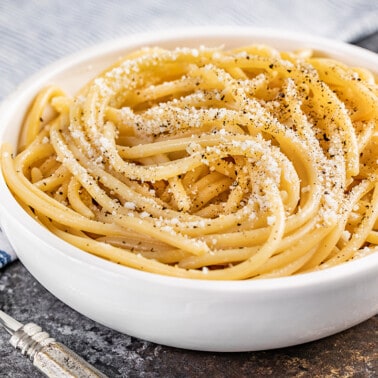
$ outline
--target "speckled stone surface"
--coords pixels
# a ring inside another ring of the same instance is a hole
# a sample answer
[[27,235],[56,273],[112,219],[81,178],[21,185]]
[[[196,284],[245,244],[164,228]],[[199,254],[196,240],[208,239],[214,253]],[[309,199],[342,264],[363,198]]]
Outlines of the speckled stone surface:
[[[239,377],[354,377],[369,378],[378,377],[378,315],[350,329],[336,335],[314,342],[302,345],[278,350],[246,353],[210,353],[189,351],[166,347],[133,338],[106,328],[77,313],[54,297],[37,282],[27,271],[20,262],[15,262],[0,271],[0,308],[21,322],[36,322],[54,337],[83,357],[101,371],[110,377]],[[9,345],[9,334],[0,329],[0,378],[36,378],[42,376],[26,358],[22,356]],[[368,38],[358,41],[359,45],[378,51],[378,33]]]
[[[133,338],[111,330],[98,324],[79,314],[58,300],[33,279],[20,262],[14,262],[0,275],[0,307],[22,322],[35,322],[57,339],[83,357],[101,371],[111,377],[252,377],[378,377],[378,315],[353,328],[322,340],[298,346],[278,350],[246,353],[214,353],[189,351],[166,347]],[[22,378],[26,377],[33,378],[42,377],[29,361],[10,346],[8,334],[0,330],[0,377]]]

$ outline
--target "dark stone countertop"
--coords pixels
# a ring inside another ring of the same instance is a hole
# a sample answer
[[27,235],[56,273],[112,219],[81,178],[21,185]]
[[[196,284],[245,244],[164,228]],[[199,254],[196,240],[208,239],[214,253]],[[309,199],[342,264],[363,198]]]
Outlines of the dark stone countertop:
[[[53,296],[30,275],[20,262],[15,262],[0,273],[0,307],[21,322],[33,322],[39,325],[52,336],[76,352],[104,373],[113,378],[120,377],[257,377],[378,377],[378,315],[355,327],[333,336],[311,343],[277,350],[245,353],[216,353],[191,351],[162,346],[134,338],[111,330],[81,315],[64,304]],[[9,335],[0,329],[0,377],[25,378],[43,377],[32,364],[8,343]]]
[[[34,322],[46,330],[50,335],[69,347],[110,377],[239,377],[378,377],[378,315],[346,331],[321,340],[306,344],[277,350],[245,353],[220,353],[198,352],[171,348],[144,341],[116,332],[96,323],[73,310],[54,297],[36,281],[18,261],[0,271],[0,308],[21,322]],[[0,377],[23,378],[34,378],[42,376],[25,357],[11,347],[9,343],[9,335],[0,329]],[[378,34],[354,42],[354,43],[378,52]]]

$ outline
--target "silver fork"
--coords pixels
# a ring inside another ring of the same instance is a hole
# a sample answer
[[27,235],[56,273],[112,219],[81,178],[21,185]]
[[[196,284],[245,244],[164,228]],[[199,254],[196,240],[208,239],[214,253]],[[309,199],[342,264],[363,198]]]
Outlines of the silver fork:
[[51,338],[48,333],[43,331],[41,327],[33,323],[28,323],[24,325],[7,314],[0,310],[0,325],[11,335],[10,344],[16,349],[20,350],[22,354],[28,356],[35,366],[48,377],[57,378],[105,378],[107,377],[67,347]]

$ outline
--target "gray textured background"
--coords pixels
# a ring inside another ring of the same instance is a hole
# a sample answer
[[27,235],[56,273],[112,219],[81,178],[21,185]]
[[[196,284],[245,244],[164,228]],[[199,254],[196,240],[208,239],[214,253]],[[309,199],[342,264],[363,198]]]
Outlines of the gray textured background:
[[67,0],[0,0],[0,100],[15,88],[15,86],[31,74],[47,64],[61,57],[98,42],[129,35],[131,33],[198,25],[242,25],[283,29],[301,33],[305,32],[347,41],[362,37],[378,30],[378,1],[374,0],[246,0],[242,1],[220,0],[131,0],[125,1],[117,0],[77,1]]

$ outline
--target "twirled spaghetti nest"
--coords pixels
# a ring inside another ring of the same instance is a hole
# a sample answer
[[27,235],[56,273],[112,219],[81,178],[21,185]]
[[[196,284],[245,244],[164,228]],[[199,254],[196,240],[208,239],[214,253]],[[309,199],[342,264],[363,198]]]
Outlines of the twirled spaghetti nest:
[[377,148],[378,91],[373,74],[363,69],[351,68],[333,60],[317,57],[306,51],[294,53],[280,52],[265,46],[251,46],[230,51],[206,48],[195,49],[181,48],[171,51],[148,47],[129,55],[89,82],[73,99],[54,86],[41,91],[27,117],[20,143],[20,153],[12,160],[10,146],[3,146],[2,165],[9,186],[26,209],[50,230],[65,240],[86,251],[129,267],[167,275],[204,279],[239,279],[276,277],[326,268],[378,250]]

